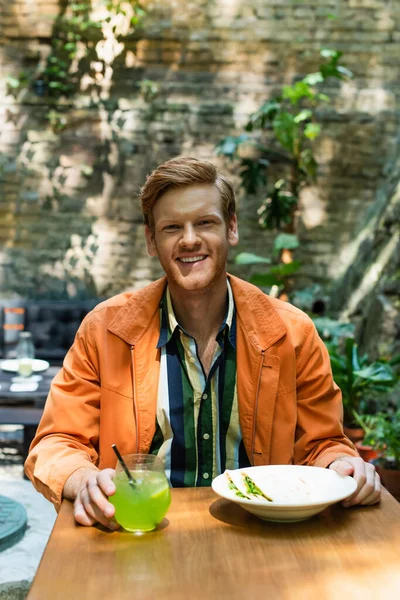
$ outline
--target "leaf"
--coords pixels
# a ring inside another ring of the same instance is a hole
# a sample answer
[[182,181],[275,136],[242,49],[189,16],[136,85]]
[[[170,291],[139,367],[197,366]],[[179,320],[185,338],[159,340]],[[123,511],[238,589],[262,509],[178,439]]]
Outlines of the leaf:
[[389,365],[385,363],[378,363],[373,363],[362,369],[360,369],[354,372],[354,375],[360,378],[364,379],[368,381],[380,383],[391,383],[395,382],[397,378],[395,374]]
[[[321,335],[325,338],[331,338],[334,340],[344,337],[353,336],[355,328],[354,324],[349,322],[341,322],[337,320],[332,319],[328,317],[316,317],[313,321],[320,335]],[[333,354],[337,352],[337,346],[335,345],[328,351]]]
[[336,62],[332,62],[325,65],[320,65],[320,70],[325,80],[326,78],[333,77],[342,80],[352,78],[353,76],[352,72],[345,68],[341,66],[337,66]]
[[252,283],[255,285],[263,287],[269,287],[275,285],[280,285],[281,283],[280,279],[276,276],[271,274],[255,274],[251,276],[250,281]]
[[281,105],[278,100],[274,99],[266,102],[254,113],[250,115],[250,119],[246,126],[246,131],[251,131],[255,128],[263,129],[268,121],[272,121],[281,108]]
[[267,170],[270,163],[265,159],[257,159],[245,158],[241,160],[240,175],[244,189],[250,194],[255,194],[259,188],[267,185]]
[[400,364],[400,353],[392,357],[391,357],[389,361],[388,361],[390,365],[395,365]]
[[242,134],[238,136],[228,136],[219,142],[215,147],[215,151],[217,155],[223,155],[228,157],[232,159],[237,152],[239,146],[244,142],[249,140],[251,138],[246,134]]
[[315,123],[307,123],[304,129],[304,135],[309,139],[313,141],[319,135],[321,130],[321,126],[319,124]]
[[291,275],[298,271],[301,266],[301,261],[293,261],[290,263],[281,263],[277,265],[270,268],[269,273],[277,276],[281,278]]
[[312,111],[308,109],[304,109],[294,117],[294,121],[295,123],[299,123],[306,120],[310,119],[312,116]]
[[299,101],[304,98],[308,98],[312,99],[314,97],[314,93],[310,86],[304,79],[290,86],[284,86],[283,88],[282,95],[284,99],[288,99],[293,105],[298,104]]
[[266,264],[270,264],[271,260],[268,258],[262,257],[251,253],[243,252],[238,254],[235,258],[235,263],[239,265],[246,265],[259,264],[261,263]]
[[298,165],[301,170],[309,177],[313,179],[316,177],[317,171],[317,166],[318,166],[311,148],[305,148],[300,154]]
[[298,125],[294,121],[294,116],[287,112],[280,112],[276,117],[273,122],[273,127],[276,137],[283,147],[293,153],[294,141],[298,134]]
[[263,203],[258,210],[258,214],[260,215],[259,222],[261,226],[269,229],[280,228],[282,224],[288,223],[291,221],[293,208],[297,203],[297,198],[288,190],[284,189],[287,183],[284,179],[276,180],[274,187],[269,196]]
[[342,52],[335,50],[327,48],[322,48],[320,52],[320,55],[325,58],[333,59],[337,61],[342,55]]
[[346,78],[352,79],[354,76],[354,74],[348,69],[347,68],[340,65],[337,67],[337,71]]
[[80,168],[82,174],[88,177],[92,175],[93,173],[93,167],[89,165],[83,164]]
[[309,74],[304,77],[302,81],[308,85],[313,86],[324,81],[324,79],[320,71],[317,72]]
[[275,238],[274,245],[274,252],[278,252],[284,249],[288,249],[292,250],[298,248],[299,244],[298,236],[292,234],[282,233]]
[[345,342],[345,353],[347,364],[348,374],[352,376],[354,370],[357,370],[361,368],[358,356],[357,344],[355,343],[354,338],[347,338]]
[[14,89],[17,89],[20,85],[20,80],[16,78],[11,76],[7,76],[7,84]]

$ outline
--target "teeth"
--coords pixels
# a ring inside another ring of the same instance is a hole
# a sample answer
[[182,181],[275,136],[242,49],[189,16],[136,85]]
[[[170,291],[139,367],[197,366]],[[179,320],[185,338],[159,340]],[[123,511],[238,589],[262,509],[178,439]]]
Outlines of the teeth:
[[179,259],[181,262],[190,263],[203,260],[206,258],[203,256],[195,256],[197,257],[193,257],[181,258]]

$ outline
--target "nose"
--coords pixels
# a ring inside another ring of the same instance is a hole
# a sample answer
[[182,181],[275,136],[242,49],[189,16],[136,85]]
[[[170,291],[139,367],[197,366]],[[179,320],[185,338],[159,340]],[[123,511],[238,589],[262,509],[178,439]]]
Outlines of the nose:
[[187,247],[191,247],[195,246],[199,243],[199,239],[196,231],[192,224],[186,224],[184,228],[183,229],[182,236],[180,242],[181,246]]

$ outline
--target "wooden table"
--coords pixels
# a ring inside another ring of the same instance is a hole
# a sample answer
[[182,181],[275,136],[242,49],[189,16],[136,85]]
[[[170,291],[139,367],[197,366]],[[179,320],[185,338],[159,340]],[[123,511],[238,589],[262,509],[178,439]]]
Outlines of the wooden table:
[[259,600],[344,600],[349,599],[376,600],[400,599],[400,504],[384,490],[381,506],[349,509],[336,505],[307,521],[291,524],[263,522],[229,501],[218,498],[210,488],[172,489],[172,505],[160,530],[139,537],[123,532],[107,532],[100,527],[86,528],[74,524],[71,502],[64,501],[29,594],[28,600],[101,599],[114,600],[196,600],[200,599]]

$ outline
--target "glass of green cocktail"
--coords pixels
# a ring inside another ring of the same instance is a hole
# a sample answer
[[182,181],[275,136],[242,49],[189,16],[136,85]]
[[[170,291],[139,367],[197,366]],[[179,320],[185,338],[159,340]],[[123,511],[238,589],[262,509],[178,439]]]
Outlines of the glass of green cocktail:
[[109,501],[115,506],[115,520],[127,531],[138,533],[153,531],[165,516],[170,505],[171,499],[170,488],[165,473],[161,459],[153,455],[131,454],[122,457],[128,468],[134,481],[133,486],[118,461],[114,481],[116,488],[115,494],[109,497]]

